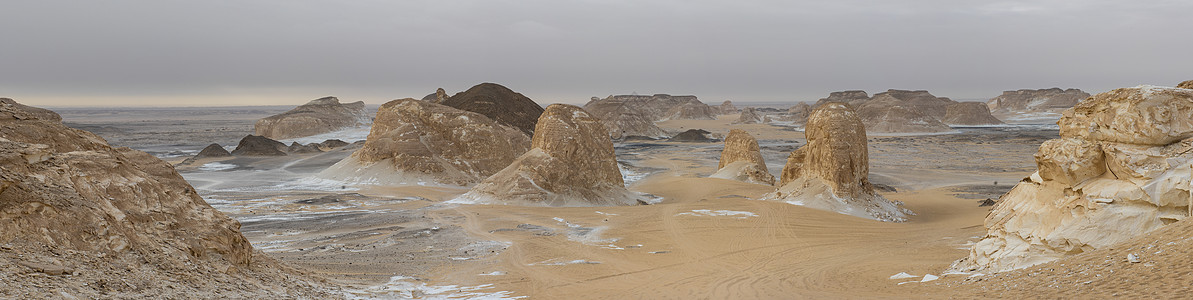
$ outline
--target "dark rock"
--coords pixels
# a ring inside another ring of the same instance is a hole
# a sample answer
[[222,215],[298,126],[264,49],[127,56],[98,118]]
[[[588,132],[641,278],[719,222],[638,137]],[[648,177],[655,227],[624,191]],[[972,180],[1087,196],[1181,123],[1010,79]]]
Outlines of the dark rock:
[[706,136],[712,132],[701,129],[690,129],[670,138],[669,141],[676,142],[711,142],[716,141]]
[[498,123],[516,128],[529,135],[533,133],[537,120],[544,110],[541,106],[528,97],[495,83],[483,83],[445,99],[441,104],[459,109],[478,113],[486,116]]
[[253,135],[249,135],[241,139],[236,149],[231,152],[232,155],[239,156],[284,156],[288,148],[285,144],[262,136]]

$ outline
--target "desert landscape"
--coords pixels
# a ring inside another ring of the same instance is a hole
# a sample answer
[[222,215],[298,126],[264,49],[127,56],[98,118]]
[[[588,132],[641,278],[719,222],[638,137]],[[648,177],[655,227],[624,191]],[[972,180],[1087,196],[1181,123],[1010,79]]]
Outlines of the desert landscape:
[[1177,1],[816,1],[277,1],[131,1],[101,2],[15,1],[2,5],[0,71],[0,299],[1169,299],[1189,298],[1193,266],[1193,93],[1191,39],[1181,37],[1193,3]]

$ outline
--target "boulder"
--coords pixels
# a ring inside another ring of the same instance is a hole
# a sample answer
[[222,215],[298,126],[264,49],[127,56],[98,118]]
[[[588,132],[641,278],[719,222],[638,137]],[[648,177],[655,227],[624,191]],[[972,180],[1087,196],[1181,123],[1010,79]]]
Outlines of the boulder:
[[744,130],[732,129],[725,139],[725,145],[720,158],[717,172],[709,177],[721,178],[768,185],[774,185],[776,179],[769,172],[761,153],[757,140]]
[[[535,127],[535,123],[543,111],[542,107],[528,97],[495,83],[482,83],[456,94],[437,103],[463,110],[478,113],[504,125],[519,129],[528,135],[532,134]],[[437,90],[437,97],[443,97]]]
[[1058,113],[1075,105],[1082,100],[1087,99],[1091,95],[1078,89],[1069,89],[1051,88],[1049,89],[1022,89],[1014,91],[1005,91],[1000,95],[987,101],[986,104],[993,113],[1011,118],[1017,115],[1024,115],[1046,113]]
[[290,147],[278,141],[261,136],[253,135],[248,135],[239,141],[238,146],[230,154],[237,156],[285,156]]
[[506,167],[530,147],[530,138],[516,128],[496,122],[481,114],[429,102],[410,99],[393,100],[382,105],[368,137],[363,146],[348,157],[320,173],[320,177],[338,180],[400,185],[409,184],[439,184],[466,185],[478,182]]
[[1193,80],[1188,80],[1190,81],[1186,81],[1182,82],[1175,87],[1179,88],[1188,89],[1193,89]]
[[764,200],[779,201],[861,217],[893,222],[904,222],[912,212],[902,207],[902,202],[888,200],[877,194],[868,179],[868,157],[866,129],[857,113],[845,103],[824,103],[813,112],[805,128],[807,144],[791,153],[782,173],[779,190],[762,196]]
[[946,114],[941,120],[943,123],[953,125],[994,125],[1003,124],[1003,122],[992,115],[988,107],[985,103],[977,102],[960,102],[951,104],[946,107]]
[[365,111],[365,104],[361,101],[345,104],[341,104],[336,97],[324,97],[309,102],[284,113],[264,118],[257,121],[255,125],[255,134],[276,140],[303,137],[327,133],[349,128],[365,125],[369,123],[369,116]]
[[1050,261],[1069,255],[1109,247],[1186,218],[1191,213],[1189,184],[1193,169],[1193,90],[1142,86],[1112,90],[1089,98],[1062,113],[1060,138],[1043,143],[1036,157],[1039,170],[1001,197],[985,221],[987,235],[973,246],[968,257],[955,263],[952,269],[996,272],[1021,268]]
[[8,109],[21,111],[24,114],[19,114],[21,118],[34,118],[54,122],[61,122],[62,120],[60,115],[50,110],[41,108],[23,105],[9,98],[0,98],[0,105],[5,105]]
[[532,148],[508,166],[475,186],[472,190],[451,202],[561,206],[586,206],[635,205],[642,199],[639,195],[626,190],[614,153],[613,145],[602,122],[579,107],[565,104],[551,104],[538,120],[532,143]]
[[742,109],[738,119],[731,124],[756,124],[763,123],[763,116],[753,107],[747,107]]

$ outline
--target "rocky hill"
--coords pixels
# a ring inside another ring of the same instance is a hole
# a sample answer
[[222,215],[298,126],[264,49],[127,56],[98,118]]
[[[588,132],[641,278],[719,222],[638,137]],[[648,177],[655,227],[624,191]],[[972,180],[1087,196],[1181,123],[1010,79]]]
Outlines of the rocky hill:
[[775,177],[769,173],[756,139],[744,130],[733,128],[725,138],[725,145],[722,151],[717,171],[709,177],[729,179],[768,185],[774,185]]
[[[501,85],[493,83],[482,83],[436,103],[467,111],[478,113],[501,124],[519,129],[528,135],[532,135],[537,120],[543,111],[542,107],[531,99],[523,95]],[[438,90],[437,97],[442,96]]]
[[612,96],[602,99],[594,97],[582,108],[603,121],[610,132],[611,137],[618,139],[630,136],[642,136],[655,138],[665,137],[666,133],[657,127],[654,122],[679,119],[689,119],[712,120],[716,118],[717,110],[701,102],[694,96],[673,96],[665,94],[649,95],[620,95]]
[[[936,97],[927,91],[919,90],[913,91],[892,89],[869,98],[865,91],[856,90],[831,93],[829,97],[820,99],[813,107],[835,102],[848,104],[856,110],[869,132],[874,133],[918,133],[943,132],[952,130],[947,124],[966,125],[994,125],[1004,123],[991,115],[989,111],[976,107],[974,103],[960,103],[944,97]],[[796,116],[799,111],[791,115]],[[797,125],[801,122],[796,120]]]
[[257,121],[255,125],[255,134],[276,140],[303,137],[332,132],[342,129],[367,125],[370,121],[370,116],[365,112],[364,102],[359,101],[342,105],[336,97],[324,97],[309,102],[284,113],[264,118]]
[[992,113],[1006,119],[1024,118],[1036,115],[1057,114],[1064,110],[1072,107],[1082,100],[1089,98],[1090,94],[1078,89],[1069,89],[1052,88],[1048,89],[1024,89],[1013,91],[1005,91],[1000,95],[985,102]]

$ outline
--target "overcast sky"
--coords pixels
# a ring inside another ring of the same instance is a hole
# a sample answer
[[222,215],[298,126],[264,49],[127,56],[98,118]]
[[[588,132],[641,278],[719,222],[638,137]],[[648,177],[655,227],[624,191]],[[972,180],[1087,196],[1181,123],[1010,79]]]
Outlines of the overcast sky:
[[636,93],[694,94],[707,103],[726,101],[811,101],[838,90],[924,89],[953,99],[989,99],[1008,89],[1074,87],[1093,93],[1142,84],[1171,85],[1193,78],[1193,1],[1105,0],[997,1],[934,0],[732,1],[613,0],[589,1],[531,0],[275,1],[92,1],[6,0],[0,4],[0,95],[31,105],[143,105],[172,106],[297,104],[326,95],[378,104],[392,99],[424,96],[441,86],[453,94],[481,82],[498,82],[541,103],[583,103],[593,96]]

